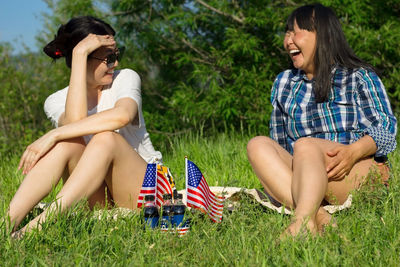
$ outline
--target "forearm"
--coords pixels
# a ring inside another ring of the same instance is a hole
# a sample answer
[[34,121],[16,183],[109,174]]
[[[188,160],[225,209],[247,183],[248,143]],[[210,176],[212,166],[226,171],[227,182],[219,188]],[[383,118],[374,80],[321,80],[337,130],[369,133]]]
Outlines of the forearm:
[[74,51],[73,52],[71,68],[71,73],[69,86],[68,93],[66,101],[65,112],[62,119],[63,125],[80,120],[87,117],[87,78],[87,53],[84,51]]
[[106,131],[111,131],[122,128],[126,125],[132,120],[132,116],[130,116],[128,111],[123,107],[115,107],[115,108],[108,110],[89,116],[78,121],[73,122],[52,130],[52,134],[55,136],[55,140],[59,141],[73,138],[87,135],[94,134]]
[[361,138],[355,142],[350,145],[353,149],[352,149],[355,156],[357,160],[367,157],[371,156],[375,154],[377,150],[377,147],[375,142],[371,136],[367,135],[366,135]]

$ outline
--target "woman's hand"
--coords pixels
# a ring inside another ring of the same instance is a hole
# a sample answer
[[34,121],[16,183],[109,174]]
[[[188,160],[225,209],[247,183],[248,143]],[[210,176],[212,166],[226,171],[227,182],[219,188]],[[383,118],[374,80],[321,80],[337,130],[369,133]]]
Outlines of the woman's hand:
[[22,173],[25,175],[33,168],[40,158],[46,154],[55,144],[57,140],[56,141],[56,136],[54,133],[54,129],[44,135],[28,146],[23,154],[19,163],[18,169],[22,169]]
[[340,180],[344,178],[349,174],[352,168],[356,162],[363,158],[369,157],[375,154],[377,150],[376,144],[372,137],[368,135],[364,135],[364,136],[355,142],[349,145],[341,145],[327,152],[327,155],[330,159],[327,165],[327,169],[328,179],[333,180]]
[[345,176],[349,174],[354,165],[359,159],[355,150],[354,151],[354,146],[350,145],[341,145],[327,152],[327,156],[331,158],[330,159],[327,168],[328,180],[340,180],[345,178]]
[[88,55],[97,49],[103,46],[109,47],[113,47],[117,44],[116,43],[113,36],[111,35],[103,35],[89,34],[76,45],[73,50],[73,54],[76,54],[75,53]]

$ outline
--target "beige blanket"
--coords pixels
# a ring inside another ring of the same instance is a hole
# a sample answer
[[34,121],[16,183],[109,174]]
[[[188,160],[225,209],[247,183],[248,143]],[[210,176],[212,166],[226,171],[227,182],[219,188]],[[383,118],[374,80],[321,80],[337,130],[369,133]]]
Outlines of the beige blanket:
[[[278,212],[279,213],[292,214],[292,210],[285,208],[278,203],[271,202],[269,198],[262,192],[256,189],[250,189],[235,187],[216,187],[215,186],[209,188],[214,193],[225,197],[225,208],[229,210],[234,210],[239,203],[243,196],[251,197],[252,198],[265,207]],[[348,198],[342,205],[328,205],[324,206],[325,211],[326,209],[330,214],[347,208],[351,206],[352,198],[351,194]],[[186,190],[181,190],[178,192],[183,194],[183,199],[186,200]]]
[[[292,210],[285,208],[278,203],[271,202],[269,198],[262,192],[256,189],[250,189],[235,187],[216,187],[214,186],[209,189],[217,195],[225,196],[225,207],[227,210],[234,211],[237,206],[240,205],[240,200],[244,197],[249,197],[253,199],[261,205],[267,208],[275,211],[279,213],[292,214]],[[101,210],[95,211],[93,217],[100,219],[111,219],[111,218],[115,220],[120,217],[124,217],[132,214],[132,210],[125,208],[116,208],[109,210]],[[324,206],[325,211],[326,209],[330,214],[347,208],[351,206],[352,199],[352,195],[349,195],[348,199],[341,205],[328,205]],[[184,189],[177,192],[183,194],[183,199],[186,205],[186,190]]]

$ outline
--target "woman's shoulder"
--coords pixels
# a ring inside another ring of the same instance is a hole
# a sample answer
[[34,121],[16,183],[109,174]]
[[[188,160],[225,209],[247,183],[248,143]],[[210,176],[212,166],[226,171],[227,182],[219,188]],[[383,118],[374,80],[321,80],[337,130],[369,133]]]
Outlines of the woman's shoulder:
[[66,87],[55,92],[49,95],[46,99],[44,103],[44,109],[47,115],[50,111],[50,113],[54,110],[59,108],[65,106],[65,99],[66,101],[69,86]]
[[66,86],[65,88],[58,90],[54,92],[47,97],[46,102],[49,99],[61,98],[65,98],[68,92],[68,90],[69,86]]
[[354,70],[357,76],[362,77],[371,77],[375,79],[379,79],[379,77],[377,73],[372,69],[364,68],[365,67],[361,67]]
[[301,74],[300,70],[294,68],[292,69],[287,69],[281,72],[277,75],[276,80],[285,79],[290,79],[299,76]]
[[116,70],[114,73],[114,80],[124,79],[128,79],[139,80],[140,82],[140,77],[138,73],[135,71],[131,69],[125,68],[126,69]]
[[110,89],[112,91],[116,91],[127,90],[131,89],[140,90],[141,86],[141,81],[140,77],[137,72],[131,69],[123,69],[119,70],[115,70],[114,72],[113,81],[106,89]]
[[379,77],[377,73],[371,68],[361,67],[355,68],[337,67],[336,71],[336,75],[347,76],[351,77],[352,76],[359,80],[372,79],[379,79]]
[[274,85],[275,87],[279,87],[288,85],[289,84],[288,82],[292,80],[295,81],[301,79],[302,75],[300,70],[296,69],[287,69],[278,74],[275,80]]

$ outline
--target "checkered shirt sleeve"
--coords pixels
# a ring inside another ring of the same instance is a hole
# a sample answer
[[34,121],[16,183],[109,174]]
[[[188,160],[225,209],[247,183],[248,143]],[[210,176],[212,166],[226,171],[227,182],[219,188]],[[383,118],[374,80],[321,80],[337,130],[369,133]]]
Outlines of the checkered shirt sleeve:
[[386,155],[395,150],[396,145],[397,122],[392,110],[384,86],[378,76],[374,72],[360,69],[359,73],[357,90],[358,96],[358,100],[360,107],[360,116],[359,120],[366,128],[362,131],[373,138],[376,144],[377,148],[376,156]]

